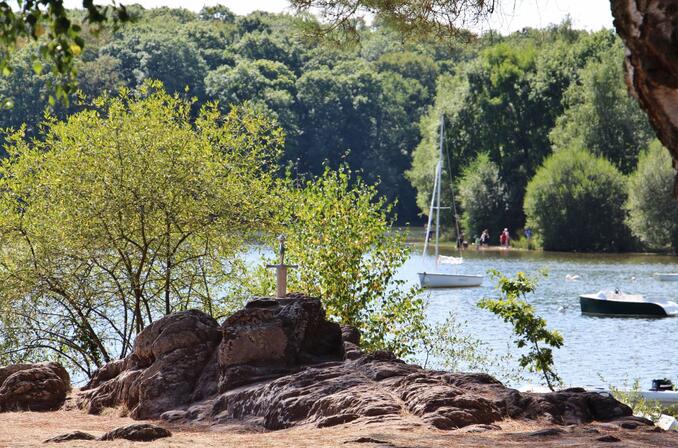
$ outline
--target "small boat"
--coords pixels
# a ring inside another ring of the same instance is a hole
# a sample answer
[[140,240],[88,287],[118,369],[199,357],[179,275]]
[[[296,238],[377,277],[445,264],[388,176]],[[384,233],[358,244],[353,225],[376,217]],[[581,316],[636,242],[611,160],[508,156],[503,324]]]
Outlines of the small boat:
[[[668,378],[652,380],[652,386],[647,390],[639,390],[635,391],[631,390],[619,390],[620,393],[631,397],[635,396],[649,402],[656,403],[661,409],[669,408],[678,405],[678,392],[672,382]],[[607,390],[602,388],[590,388],[586,390],[602,393],[611,393]]]
[[678,305],[675,301],[663,299],[649,299],[639,295],[624,294],[618,290],[613,291],[601,291],[595,294],[582,295],[579,297],[581,310],[582,314],[597,315],[631,317],[659,317],[678,316]]
[[678,281],[678,273],[654,273],[654,276],[660,281]]
[[[450,207],[441,207],[441,182],[443,155],[444,129],[444,121],[441,114],[440,125],[439,152],[439,158],[435,168],[434,186],[433,189],[427,223],[422,258],[426,257],[428,247],[428,243],[431,237],[432,218],[435,213],[436,218],[434,247],[435,251],[436,265],[444,264],[453,265],[459,265],[463,263],[460,247],[458,257],[439,255],[440,211],[444,208]],[[421,288],[449,288],[476,287],[481,285],[484,277],[483,275],[468,275],[443,272],[425,272],[418,272],[418,274]],[[454,198],[454,193],[452,193],[452,207],[455,220],[456,234],[460,236],[460,232]]]
[[426,288],[443,288],[472,287],[479,286],[482,284],[484,276],[480,275],[465,275],[459,274],[433,273],[422,272],[418,273],[421,287]]

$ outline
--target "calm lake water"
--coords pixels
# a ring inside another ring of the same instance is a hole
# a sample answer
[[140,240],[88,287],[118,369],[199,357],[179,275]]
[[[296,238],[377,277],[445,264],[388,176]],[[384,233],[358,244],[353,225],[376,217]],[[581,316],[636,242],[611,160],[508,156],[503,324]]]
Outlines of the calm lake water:
[[[508,251],[476,251],[472,249],[464,252],[464,264],[447,267],[441,270],[464,274],[485,274],[488,269],[495,269],[510,277],[518,272],[535,273],[542,268],[548,268],[548,276],[541,280],[535,294],[528,298],[538,314],[547,320],[549,328],[558,329],[564,337],[565,346],[555,352],[555,366],[566,385],[602,385],[606,383],[621,386],[638,378],[643,386],[649,386],[652,379],[666,377],[678,380],[678,318],[649,319],[633,318],[590,317],[581,315],[578,298],[579,294],[617,288],[627,293],[642,294],[648,297],[666,297],[678,300],[678,283],[661,282],[653,278],[653,272],[678,272],[678,257],[647,255],[601,255]],[[486,276],[482,287],[457,289],[429,290],[425,293],[429,300],[429,320],[434,321],[442,320],[452,311],[459,321],[467,321],[466,332],[486,342],[499,353],[505,353],[507,342],[511,337],[511,328],[495,315],[476,306],[480,298],[496,296],[493,282]],[[434,258],[413,255],[398,274],[410,283],[418,283],[417,273],[424,265],[433,272]],[[581,277],[575,281],[566,280],[567,274]],[[446,255],[456,255],[451,251],[441,251]]]

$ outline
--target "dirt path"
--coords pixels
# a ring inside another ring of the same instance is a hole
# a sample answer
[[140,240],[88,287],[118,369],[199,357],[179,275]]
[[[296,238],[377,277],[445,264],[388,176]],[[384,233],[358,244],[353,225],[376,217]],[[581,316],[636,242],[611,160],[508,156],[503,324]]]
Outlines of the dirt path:
[[[68,432],[79,430],[98,436],[109,430],[136,422],[128,418],[113,416],[93,416],[84,414],[79,411],[59,411],[50,413],[10,413],[0,414],[0,447],[41,447],[52,446],[75,447],[181,447],[294,448],[347,447],[381,448],[496,447],[656,447],[668,448],[678,447],[678,433],[651,432],[646,429],[622,430],[612,425],[594,424],[577,427],[552,427],[564,431],[555,435],[537,436],[528,433],[553,426],[521,421],[509,421],[499,422],[502,429],[477,433],[468,433],[465,429],[454,431],[440,431],[409,423],[371,425],[356,423],[324,429],[305,427],[272,432],[256,432],[241,426],[227,426],[209,430],[162,425],[174,432],[173,437],[149,443],[137,443],[119,440],[110,442],[82,441],[45,445],[43,440]],[[596,440],[605,436],[616,437],[620,442],[605,442]]]

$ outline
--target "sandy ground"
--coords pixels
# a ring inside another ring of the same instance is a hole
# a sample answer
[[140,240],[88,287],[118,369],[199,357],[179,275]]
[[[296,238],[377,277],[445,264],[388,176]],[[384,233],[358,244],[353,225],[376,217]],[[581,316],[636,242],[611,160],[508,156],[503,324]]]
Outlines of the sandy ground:
[[[475,434],[462,431],[440,431],[411,424],[364,424],[356,423],[324,429],[305,427],[272,432],[258,432],[236,426],[227,426],[212,430],[193,427],[179,427],[155,422],[173,431],[173,437],[148,443],[118,440],[110,442],[90,441],[72,441],[60,444],[43,444],[45,440],[60,434],[78,430],[99,436],[108,430],[136,422],[129,418],[113,416],[92,416],[75,410],[46,413],[33,413],[29,412],[0,414],[0,447],[64,446],[73,447],[232,447],[282,448],[305,447],[313,448],[330,447],[434,448],[441,447],[649,447],[678,448],[678,433],[651,432],[646,429],[622,430],[608,424],[594,424],[564,429],[564,433],[553,436],[529,436],[528,433],[549,426],[532,422],[518,421],[500,421],[501,430]],[[620,443],[600,442],[595,439],[610,434],[618,438]],[[361,438],[369,438],[373,441],[356,442]]]

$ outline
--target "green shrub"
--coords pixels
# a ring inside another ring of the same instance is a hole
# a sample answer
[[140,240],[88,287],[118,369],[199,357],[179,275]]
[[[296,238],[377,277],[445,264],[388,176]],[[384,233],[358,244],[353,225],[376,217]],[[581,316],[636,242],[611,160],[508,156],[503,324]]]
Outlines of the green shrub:
[[547,159],[527,186],[524,207],[527,219],[527,225],[541,235],[544,250],[583,251],[616,251],[629,250],[632,246],[632,238],[629,230],[625,224],[626,213],[623,207],[626,197],[626,179],[610,162],[601,157],[597,157],[582,149],[569,149],[556,152]]
[[491,276],[498,280],[498,290],[501,296],[497,299],[485,298],[477,303],[480,308],[489,310],[513,326],[514,333],[517,337],[515,344],[520,349],[528,349],[527,353],[522,354],[519,361],[521,367],[530,369],[531,371],[541,373],[550,390],[554,391],[554,386],[561,383],[561,379],[555,371],[552,348],[561,348],[564,342],[562,335],[557,330],[548,330],[544,319],[536,315],[532,306],[526,301],[526,294],[533,293],[536,288],[536,282],[522,272],[518,272],[515,279],[506,278],[497,271],[490,271]]
[[672,167],[670,153],[656,140],[651,143],[648,149],[641,154],[637,169],[630,177],[628,187],[628,200],[625,205],[629,215],[627,219],[627,223],[634,235],[650,246],[656,248],[665,248],[671,246],[674,251],[678,250],[678,204],[673,197],[672,192],[676,172]]
[[506,227],[507,223],[508,199],[506,187],[499,174],[499,167],[492,161],[486,153],[480,153],[475,160],[464,169],[458,187],[459,200],[463,210],[462,223],[467,236],[480,235],[485,228],[489,229],[492,235],[497,236],[502,228]]

